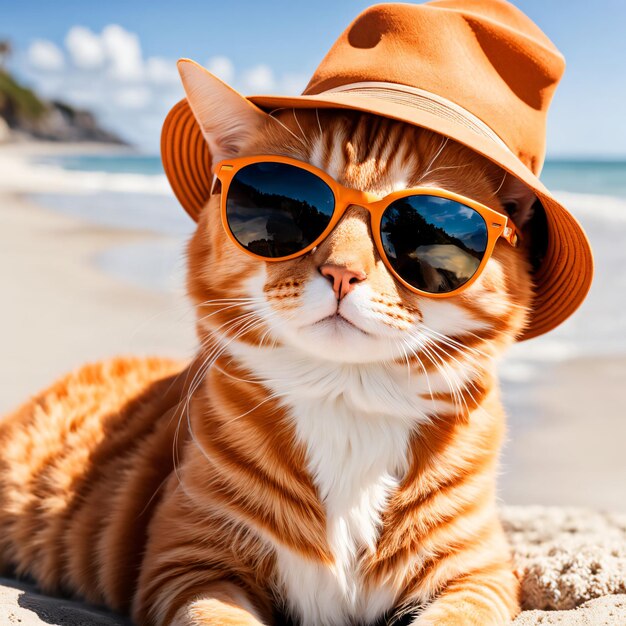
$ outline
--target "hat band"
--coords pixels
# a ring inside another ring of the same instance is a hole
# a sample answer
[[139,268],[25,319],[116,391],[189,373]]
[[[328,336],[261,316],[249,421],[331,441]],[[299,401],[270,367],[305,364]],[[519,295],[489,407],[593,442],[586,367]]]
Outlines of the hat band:
[[513,154],[511,150],[492,128],[469,111],[457,104],[437,94],[418,88],[396,83],[373,81],[362,81],[364,82],[351,83],[332,88],[315,94],[305,94],[309,95],[319,95],[331,93],[347,93],[384,99],[432,113],[436,115],[464,125],[471,130],[490,139],[508,151]]

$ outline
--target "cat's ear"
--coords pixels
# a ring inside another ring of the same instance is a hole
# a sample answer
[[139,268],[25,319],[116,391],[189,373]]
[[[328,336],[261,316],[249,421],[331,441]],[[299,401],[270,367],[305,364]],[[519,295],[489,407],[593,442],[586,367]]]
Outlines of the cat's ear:
[[501,204],[511,218],[516,227],[521,231],[527,225],[533,216],[535,202],[537,202],[537,198],[534,192],[518,179],[507,173],[497,193],[498,198]]
[[241,148],[258,130],[264,123],[268,115],[236,91],[198,64],[188,59],[180,59],[177,64],[188,102],[195,117],[209,146],[212,162],[216,163],[222,159],[237,156]]

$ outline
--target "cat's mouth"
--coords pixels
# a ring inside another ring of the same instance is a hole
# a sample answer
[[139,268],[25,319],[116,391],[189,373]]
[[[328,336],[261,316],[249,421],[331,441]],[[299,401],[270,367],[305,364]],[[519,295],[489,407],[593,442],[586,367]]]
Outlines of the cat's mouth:
[[326,325],[331,325],[340,328],[349,328],[369,336],[370,334],[361,328],[337,311],[336,312],[321,319],[311,325],[311,326]]

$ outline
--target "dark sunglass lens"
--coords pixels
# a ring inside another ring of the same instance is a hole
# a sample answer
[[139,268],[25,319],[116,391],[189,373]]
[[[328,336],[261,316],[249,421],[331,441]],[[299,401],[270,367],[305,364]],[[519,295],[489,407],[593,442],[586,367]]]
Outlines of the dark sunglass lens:
[[431,293],[446,293],[459,288],[474,275],[480,264],[487,247],[487,227],[481,215],[473,209],[450,199],[435,196],[417,195],[398,199],[386,209],[381,222],[381,235],[383,246],[391,265],[404,280],[418,289]]
[[288,256],[304,249],[320,235],[330,222],[334,207],[334,195],[330,187],[321,179],[309,171],[288,164],[272,162],[248,164],[236,173],[229,187],[226,205],[227,220],[232,233],[239,243],[250,251],[263,257],[274,258]]

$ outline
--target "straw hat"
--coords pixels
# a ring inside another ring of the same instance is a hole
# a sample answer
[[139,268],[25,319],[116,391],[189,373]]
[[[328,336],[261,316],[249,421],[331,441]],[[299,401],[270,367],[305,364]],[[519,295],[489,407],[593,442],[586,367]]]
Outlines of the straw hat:
[[[592,279],[593,259],[586,235],[574,217],[557,201],[538,179],[544,160],[547,109],[564,68],[564,58],[548,38],[526,15],[504,0],[437,0],[417,5],[404,3],[375,5],[360,13],[332,46],[300,96],[247,95],[247,101],[264,110],[286,107],[307,108],[347,108],[376,114],[430,129],[449,137],[493,161],[532,189],[545,210],[548,246],[534,277],[535,293],[529,326],[520,339],[527,339],[549,331],[570,316],[586,297]],[[161,148],[164,168],[175,194],[188,213],[195,219],[208,200],[212,178],[210,153],[186,99],[173,106],[163,125]]]

